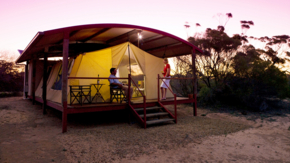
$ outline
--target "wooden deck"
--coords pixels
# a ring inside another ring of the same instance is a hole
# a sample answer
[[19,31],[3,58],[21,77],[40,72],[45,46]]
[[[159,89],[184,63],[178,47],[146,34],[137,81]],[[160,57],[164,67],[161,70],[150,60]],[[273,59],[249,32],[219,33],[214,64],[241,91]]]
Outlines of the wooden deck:
[[[119,110],[127,109],[128,105],[126,102],[118,103],[114,102],[112,103],[91,103],[93,104],[86,103],[82,105],[78,104],[67,105],[67,114],[83,113],[94,112],[106,111]],[[143,106],[143,97],[138,97],[136,98],[132,98],[131,101],[131,105],[135,107],[136,108],[142,108]],[[196,101],[194,99],[190,99],[186,97],[177,97],[177,99],[176,104],[193,103]],[[52,101],[47,101],[47,105],[51,107],[60,111],[63,111],[62,105],[60,103],[50,102]],[[158,104],[158,100],[156,99],[147,99],[146,102],[146,106],[148,107],[157,106]],[[167,98],[167,99],[160,102],[164,105],[173,105],[174,103],[174,98]],[[43,101],[40,97],[36,97],[35,100],[41,103],[43,103]]]

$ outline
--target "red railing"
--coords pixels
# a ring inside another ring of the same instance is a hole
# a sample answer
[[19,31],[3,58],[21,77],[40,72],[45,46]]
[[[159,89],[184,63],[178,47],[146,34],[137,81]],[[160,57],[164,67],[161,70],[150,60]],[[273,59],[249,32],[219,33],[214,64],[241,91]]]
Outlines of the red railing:
[[158,102],[161,106],[162,107],[175,119],[175,123],[177,123],[177,110],[176,105],[177,103],[176,98],[176,94],[174,93],[173,92],[168,85],[164,82],[164,83],[170,91],[174,96],[174,105],[175,115],[173,116],[171,112],[167,109],[166,109],[162,103],[161,104],[160,97],[160,93],[159,88],[160,90],[159,86],[160,88],[160,82],[159,84],[160,79],[169,79],[167,78],[160,78],[159,73],[158,76],[158,85],[157,83],[158,91]]
[[[144,128],[146,128],[146,97],[141,91],[137,85],[132,79],[130,74],[128,74],[128,78],[116,78],[100,77],[68,77],[68,79],[127,79],[128,81],[128,93],[129,91],[127,98],[128,102],[128,106],[129,105],[132,111],[136,117],[140,122],[141,123],[143,124]],[[130,91],[131,85],[131,80],[136,87],[140,93],[143,97],[144,109],[144,120],[142,119],[132,106],[131,103]]]
[[[146,128],[146,97],[139,88],[138,86],[134,81],[134,79],[133,81],[130,74],[128,75],[129,81],[129,87],[131,84],[131,80],[132,82],[138,90],[143,97],[143,101],[144,107],[143,105],[144,109],[143,107],[144,111],[143,109],[144,113],[144,119],[143,121],[144,125],[143,123],[145,130]],[[129,104],[131,108],[133,108],[130,102],[130,98],[131,98],[129,93]],[[133,109],[136,113],[137,114],[139,115],[134,109]],[[128,89],[130,90],[130,86]],[[140,115],[139,117],[141,118]]]

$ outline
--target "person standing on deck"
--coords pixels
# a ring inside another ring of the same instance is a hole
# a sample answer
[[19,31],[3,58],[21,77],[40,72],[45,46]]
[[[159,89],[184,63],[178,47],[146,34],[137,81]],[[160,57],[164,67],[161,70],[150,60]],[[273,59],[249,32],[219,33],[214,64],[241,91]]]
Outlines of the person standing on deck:
[[162,73],[166,79],[163,79],[160,88],[161,86],[161,96],[162,96],[161,100],[166,100],[166,98],[167,88],[168,88],[171,76],[170,75],[170,65],[168,64],[168,60],[166,57],[163,61],[164,65],[164,69]]
[[[111,78],[116,78],[117,69],[115,68],[111,68],[110,71],[111,75],[110,75],[108,80],[109,80],[110,84],[112,87],[113,88],[120,88],[125,91],[126,96],[128,97],[128,88],[129,90],[128,86],[123,85],[118,79],[109,79]],[[133,89],[131,86],[130,91],[130,97],[132,98]]]

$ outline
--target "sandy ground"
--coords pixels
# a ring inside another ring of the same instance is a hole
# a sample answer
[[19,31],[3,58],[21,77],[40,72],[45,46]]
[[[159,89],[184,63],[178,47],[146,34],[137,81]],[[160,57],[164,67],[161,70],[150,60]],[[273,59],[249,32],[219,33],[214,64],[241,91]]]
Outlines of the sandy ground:
[[136,123],[129,125],[124,117],[122,112],[114,112],[90,114],[72,115],[68,116],[68,133],[61,134],[61,113],[57,111],[48,109],[48,115],[42,115],[41,105],[32,105],[31,101],[22,99],[21,97],[12,97],[8,98],[0,98],[0,162],[6,163],[25,162],[38,162],[42,163],[49,162],[77,162],[186,162],[290,162],[290,115],[280,116],[273,116],[268,118],[250,119],[249,116],[235,116],[229,113],[217,113],[211,112],[205,109],[198,109],[198,117],[192,117],[192,108],[184,105],[179,106],[178,111],[178,123],[152,127],[144,130]]

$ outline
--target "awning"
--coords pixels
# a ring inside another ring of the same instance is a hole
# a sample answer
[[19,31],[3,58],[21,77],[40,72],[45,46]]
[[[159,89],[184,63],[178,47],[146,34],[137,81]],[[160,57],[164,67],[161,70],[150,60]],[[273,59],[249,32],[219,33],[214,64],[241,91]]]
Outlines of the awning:
[[45,53],[50,57],[57,57],[62,56],[63,40],[63,36],[65,32],[69,32],[69,56],[72,57],[84,52],[88,52],[98,50],[120,44],[128,41],[143,50],[151,54],[161,58],[166,58],[183,55],[192,54],[192,51],[201,52],[201,50],[189,42],[171,34],[158,30],[140,26],[124,24],[92,24],[86,25],[75,26],[51,30],[42,32],[38,32],[16,61],[17,63],[33,59],[33,57],[42,58]]

